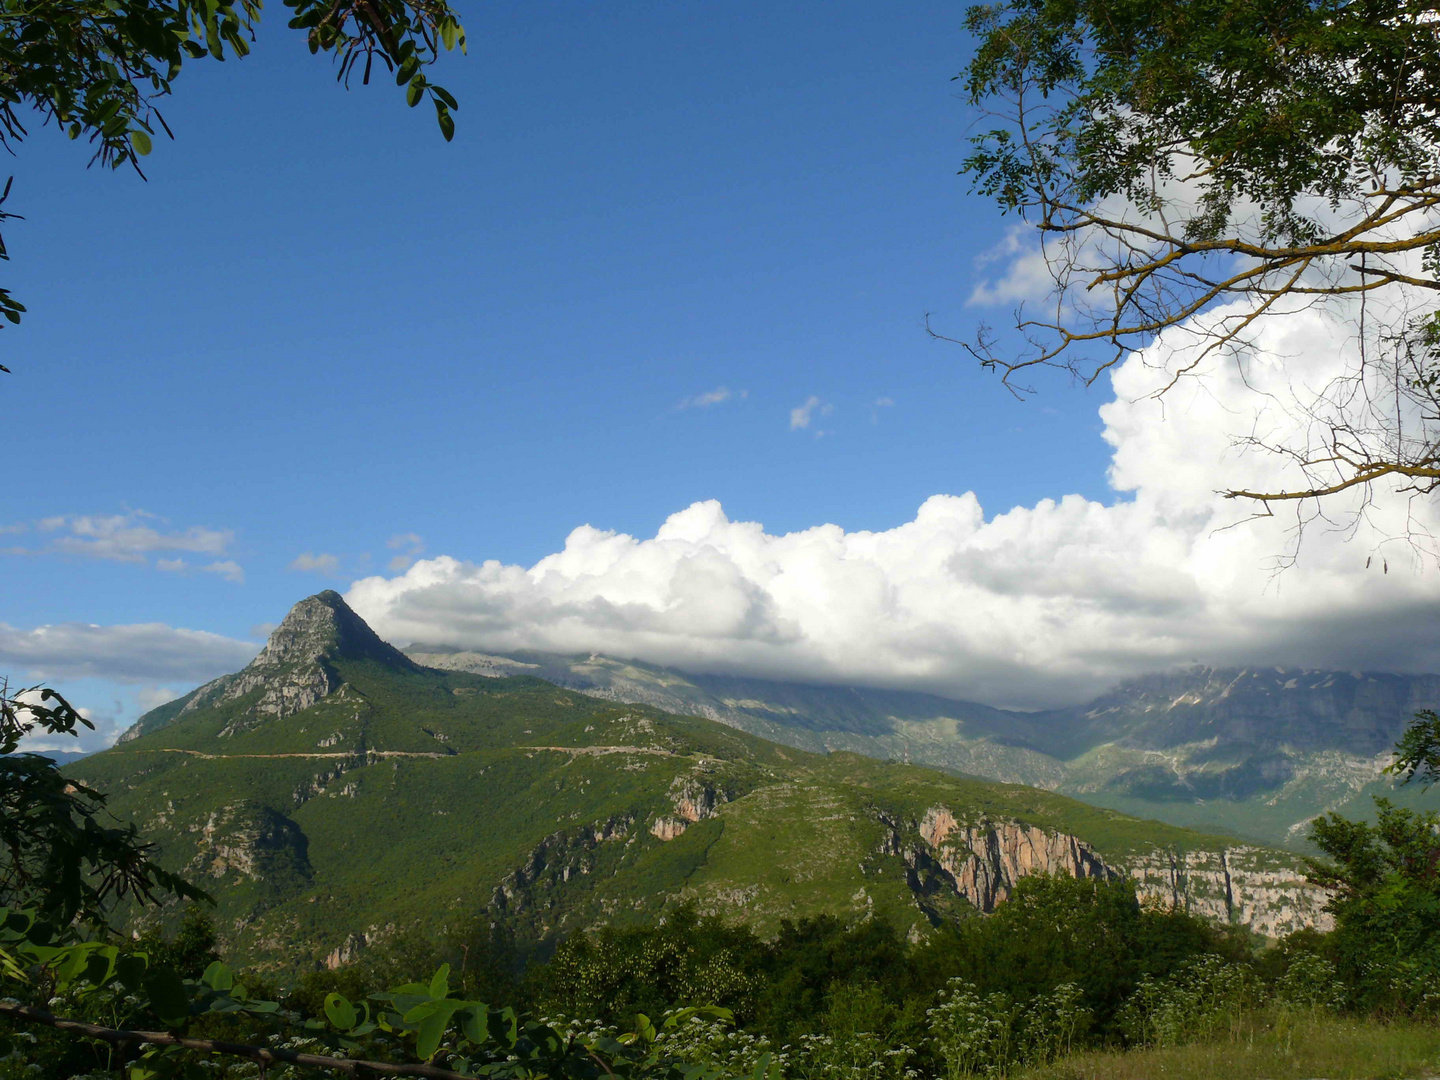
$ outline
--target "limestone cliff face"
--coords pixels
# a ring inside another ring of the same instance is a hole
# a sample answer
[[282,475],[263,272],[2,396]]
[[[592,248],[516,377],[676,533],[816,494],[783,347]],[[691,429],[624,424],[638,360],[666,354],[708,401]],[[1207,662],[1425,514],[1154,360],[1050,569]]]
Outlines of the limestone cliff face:
[[378,637],[348,606],[338,593],[328,590],[308,598],[295,605],[271,635],[264,649],[244,670],[203,686],[180,711],[179,715],[237,700],[260,689],[260,698],[220,734],[231,734],[268,718],[279,718],[294,714],[331,695],[345,692],[345,687],[333,664],[335,660],[372,660],[408,671],[420,670],[416,663]]
[[490,902],[491,910],[501,916],[531,909],[555,907],[557,889],[575,877],[590,875],[597,867],[597,853],[602,846],[628,840],[635,820],[629,815],[617,815],[577,830],[560,830],[548,836],[532,849],[522,864],[512,871],[494,888]]
[[1014,821],[959,821],[947,807],[935,806],[910,828],[883,815],[880,820],[888,826],[881,851],[901,856],[919,880],[921,874],[932,892],[937,880],[981,912],[991,913],[1009,897],[1019,879],[1032,874],[1062,874],[1077,878],[1134,879],[1141,900],[1169,909],[1179,908],[1216,921],[1241,925],[1271,938],[1305,927],[1330,928],[1330,918],[1323,910],[1327,894],[1304,880],[1299,861],[1277,852],[1250,847],[1184,852],[1158,847],[1141,854],[1107,861],[1079,838]]
[[650,827],[650,832],[663,841],[669,841],[681,835],[690,824],[715,816],[719,807],[729,800],[728,793],[695,777],[679,776],[671,784],[669,794],[674,807],[674,814],[657,817]]
[[1050,832],[1015,822],[962,824],[944,807],[931,807],[918,826],[921,838],[932,850],[938,862],[953,878],[957,891],[980,910],[989,913],[1009,896],[1019,878],[1033,874],[1063,874],[1079,878],[1112,878],[1118,876],[1090,847],[1071,835]]
[[246,799],[220,808],[191,828],[196,834],[196,853],[189,866],[190,872],[211,877],[260,882],[279,890],[309,882],[314,875],[308,857],[308,841],[304,833],[294,821],[270,807]]
[[1278,937],[1306,926],[1325,931],[1333,927],[1333,918],[1323,910],[1328,894],[1305,880],[1297,860],[1285,859],[1272,852],[1243,845],[1216,851],[1181,851],[1159,848],[1116,864],[1135,881],[1140,897],[1168,908],[1180,908],[1216,921],[1237,923],[1268,937]]

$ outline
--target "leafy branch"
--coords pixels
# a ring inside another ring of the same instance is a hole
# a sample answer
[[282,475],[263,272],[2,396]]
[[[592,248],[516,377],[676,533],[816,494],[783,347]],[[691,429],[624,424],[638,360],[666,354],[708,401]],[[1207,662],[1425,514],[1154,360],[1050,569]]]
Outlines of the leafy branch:
[[1051,287],[1038,309],[1015,311],[1016,342],[1002,342],[986,329],[961,345],[1019,395],[1037,372],[1056,368],[1089,385],[1135,354],[1161,346],[1146,362],[1165,370],[1151,396],[1162,397],[1183,379],[1203,376],[1206,359],[1221,356],[1242,366],[1262,320],[1330,309],[1356,321],[1361,357],[1296,405],[1294,435],[1240,439],[1240,445],[1276,454],[1301,477],[1285,488],[1234,485],[1221,494],[1269,508],[1362,488],[1362,500],[1383,484],[1422,496],[1440,487],[1440,357],[1426,333],[1440,293],[1440,156],[1439,37],[1431,4],[1400,0],[1274,5],[1261,0],[1075,0],[1006,0],[970,7],[966,22],[980,43],[961,79],[970,97],[995,123],[975,136],[962,169],[977,190],[1032,225]]
[[[55,124],[72,140],[84,138],[95,148],[90,162],[115,169],[130,165],[143,177],[139,159],[151,153],[157,132],[175,138],[156,103],[169,94],[185,63],[209,57],[217,61],[247,56],[260,17],[262,0],[0,0],[0,147],[11,151],[30,134],[28,123]],[[454,138],[456,99],[424,73],[443,51],[467,49],[464,30],[446,0],[284,0],[292,15],[288,26],[304,32],[311,53],[327,53],[338,60],[337,79],[348,86],[351,73],[363,61],[363,80],[367,84],[376,58],[396,77],[412,107],[427,97],[435,108],[438,126],[446,142]],[[17,324],[25,307],[0,288],[0,317]],[[9,258],[0,237],[0,259]],[[17,216],[0,210],[0,221]]]
[[[145,1048],[130,1064],[130,1080],[168,1080],[181,1074],[197,1053],[247,1059],[264,1067],[279,1064],[338,1071],[349,1076],[409,1076],[448,1080],[485,1076],[505,1080],[629,1078],[653,1080],[719,1080],[719,1071],[674,1060],[664,1051],[665,1036],[698,1015],[730,1021],[730,1011],[712,1007],[684,1009],[668,1015],[659,1027],[640,1014],[634,1031],[621,1036],[564,1034],[548,1024],[518,1016],[514,1010],[460,998],[449,989],[449,965],[442,965],[428,983],[409,983],[356,1004],[333,992],[324,1001],[324,1017],[308,1017],[249,994],[226,963],[214,961],[199,979],[184,979],[146,954],[96,940],[50,942],[53,932],[30,911],[0,911],[0,951],[13,959],[5,977],[13,982],[46,983],[55,995],[82,1001],[109,994],[137,1002],[141,1017],[158,1022],[160,1028],[110,1026],[60,1016],[45,1008],[0,999],[0,1016],[49,1027],[111,1044],[124,1056],[133,1048]],[[313,1053],[261,1042],[210,1038],[191,1033],[191,1025],[213,1015],[245,1018],[280,1036],[296,1029],[331,1053]],[[754,1080],[765,1080],[770,1072],[768,1059],[755,1073]]]

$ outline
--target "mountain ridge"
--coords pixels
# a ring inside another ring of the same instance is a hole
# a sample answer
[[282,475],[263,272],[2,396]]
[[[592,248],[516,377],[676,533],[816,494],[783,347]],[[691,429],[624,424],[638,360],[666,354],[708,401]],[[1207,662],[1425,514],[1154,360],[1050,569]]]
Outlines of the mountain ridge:
[[1382,772],[1391,748],[1415,709],[1440,706],[1440,676],[1269,668],[1215,668],[1198,665],[1128,680],[1089,702],[1063,709],[1021,713],[929,694],[700,674],[597,654],[551,654],[534,651],[488,654],[412,644],[406,653],[429,666],[492,674],[522,670],[597,697],[695,713],[789,745],[814,751],[847,750],[938,767],[955,773],[1039,786],[1146,817],[1303,848],[1308,820],[1331,809],[1363,817],[1373,793],[1412,801],[1415,793],[1395,786]]
[[[260,663],[147,715],[129,740],[66,771],[108,793],[111,810],[157,842],[163,863],[213,889],[223,936],[236,955],[271,964],[321,965],[413,927],[489,926],[538,947],[585,924],[656,917],[683,901],[774,933],[782,919],[829,912],[850,920],[882,916],[921,936],[945,921],[991,910],[1026,872],[1133,877],[1143,895],[1272,936],[1322,920],[1323,893],[1305,883],[1299,860],[1280,852],[1126,816],[1035,788],[993,783],[848,753],[808,754],[705,719],[590,697],[526,675],[497,677],[431,668],[372,650],[348,654],[325,627],[336,618],[306,601],[296,606],[319,648],[275,649]],[[281,692],[323,661],[336,685],[307,703]],[[146,914],[130,910],[127,925],[137,926]]]

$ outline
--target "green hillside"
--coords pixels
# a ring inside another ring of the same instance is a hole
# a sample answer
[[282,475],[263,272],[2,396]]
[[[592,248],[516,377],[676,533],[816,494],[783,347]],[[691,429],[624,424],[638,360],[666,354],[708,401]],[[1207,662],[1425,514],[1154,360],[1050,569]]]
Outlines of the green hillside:
[[1440,707],[1440,675],[1195,667],[1128,680],[1088,703],[1037,713],[1014,712],[924,693],[839,685],[813,685],[730,675],[699,674],[596,654],[563,655],[531,651],[494,655],[418,643],[405,649],[409,658],[428,666],[495,676],[527,673],[602,699],[651,705],[672,712],[705,716],[785,745],[820,752],[841,750],[932,766],[959,774],[1042,787],[1129,814],[1308,852],[1309,822],[1329,810],[1366,820],[1373,816],[1372,795],[1383,795],[1405,805],[1424,805],[1415,787],[1400,787],[1383,771],[1396,741],[1417,709]]
[[[220,926],[236,956],[308,967],[414,926],[444,928],[484,919],[533,944],[590,923],[645,918],[686,899],[773,931],[783,918],[828,911],[852,917],[883,916],[914,932],[994,905],[1018,876],[1035,870],[1096,875],[1146,871],[1156,880],[1180,860],[1180,901],[1220,918],[1246,919],[1245,881],[1236,876],[1235,842],[1119,814],[1038,789],[969,779],[846,753],[812,755],[711,721],[600,700],[529,677],[493,678],[421,667],[381,642],[332,592],[298,604],[254,663],[144,717],[119,745],[71,766],[72,775],[109,793],[111,809],[161,845],[162,860],[216,894]],[[1318,910],[1286,855],[1250,850],[1249,859],[1280,892],[1263,900],[1298,926]],[[1215,864],[1226,876],[1208,884],[1198,867]]]

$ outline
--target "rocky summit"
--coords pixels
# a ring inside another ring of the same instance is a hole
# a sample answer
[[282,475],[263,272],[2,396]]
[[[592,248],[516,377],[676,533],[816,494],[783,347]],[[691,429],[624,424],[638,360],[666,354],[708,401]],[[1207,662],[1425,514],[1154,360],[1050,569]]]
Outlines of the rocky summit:
[[[213,891],[227,948],[237,957],[293,968],[338,963],[393,935],[421,926],[436,934],[476,924],[538,947],[581,926],[656,917],[682,902],[774,932],[782,919],[829,912],[850,920],[883,917],[920,938],[944,922],[993,912],[1025,874],[1133,878],[1142,897],[1273,936],[1323,921],[1324,894],[1305,883],[1301,861],[1286,852],[1135,818],[1036,788],[985,781],[846,752],[810,753],[711,720],[583,694],[521,672],[438,670],[387,646],[332,591],[298,603],[251,665],[145,715],[116,747],[71,766],[68,772],[108,793],[112,810],[159,843],[162,861]],[[151,915],[130,910],[132,926]]]
[[333,590],[327,590],[299,602],[271,634],[265,647],[243,671],[216,679],[183,698],[150,713],[119,738],[123,743],[170,722],[173,718],[260,694],[234,720],[241,725],[269,718],[281,718],[306,709],[344,686],[335,662],[368,662],[400,671],[417,671],[419,666],[394,647],[384,642]]

